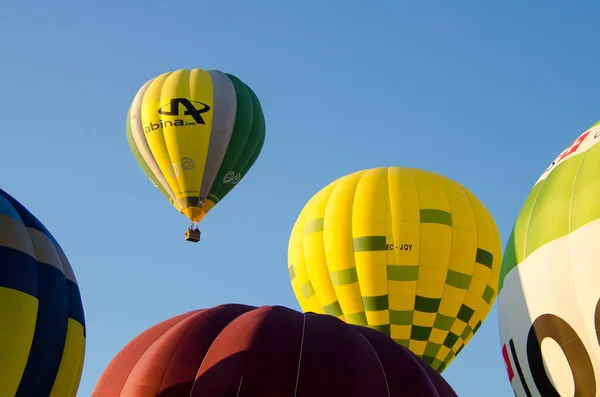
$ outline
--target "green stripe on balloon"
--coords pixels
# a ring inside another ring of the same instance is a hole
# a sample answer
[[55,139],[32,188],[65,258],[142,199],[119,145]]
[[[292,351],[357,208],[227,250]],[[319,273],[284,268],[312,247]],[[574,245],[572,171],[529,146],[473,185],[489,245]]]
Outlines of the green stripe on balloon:
[[509,272],[539,248],[574,231],[582,226],[600,218],[600,207],[594,202],[595,198],[600,196],[600,145],[596,144],[586,151],[573,156],[560,163],[541,181],[532,188],[518,217],[507,243],[504,254],[499,284],[499,292],[503,286],[504,279]]
[[420,223],[435,223],[450,226],[452,226],[452,214],[446,211],[441,210],[437,209],[420,209]]
[[[230,74],[226,74],[234,84],[238,98],[238,112],[230,145],[209,196],[213,200],[222,200],[244,176],[257,159],[263,147],[265,136],[265,120],[259,100],[253,91],[236,77]],[[243,107],[239,106],[239,100],[244,101]],[[231,173],[231,178],[225,179],[227,173]]]
[[234,86],[236,93],[236,99],[237,103],[235,121],[232,135],[227,150],[208,197],[216,203],[222,198],[218,194],[224,184],[225,176],[234,169],[235,164],[241,155],[250,134],[254,115],[252,98],[248,87],[235,76],[227,74]]
[[318,218],[320,219],[316,219],[306,222],[306,223],[304,227],[304,236],[308,235],[309,234],[319,232],[324,230],[324,219],[322,218]]
[[[263,113],[258,99],[253,91],[249,88],[253,103],[254,114],[251,132],[249,138],[243,151],[234,168],[234,172],[239,175],[238,183],[242,179],[255,162],[262,150],[265,138],[265,122]],[[218,194],[221,199],[227,195],[232,190],[235,185],[233,184],[224,184],[222,189]]]

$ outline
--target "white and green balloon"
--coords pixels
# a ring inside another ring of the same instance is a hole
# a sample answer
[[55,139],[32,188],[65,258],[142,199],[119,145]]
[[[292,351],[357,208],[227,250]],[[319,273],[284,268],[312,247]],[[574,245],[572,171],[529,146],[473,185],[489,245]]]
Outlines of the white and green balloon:
[[518,216],[504,253],[499,289],[498,304],[502,352],[511,384],[517,396],[591,396],[600,396],[600,144],[600,121],[582,134],[556,158],[536,182]]

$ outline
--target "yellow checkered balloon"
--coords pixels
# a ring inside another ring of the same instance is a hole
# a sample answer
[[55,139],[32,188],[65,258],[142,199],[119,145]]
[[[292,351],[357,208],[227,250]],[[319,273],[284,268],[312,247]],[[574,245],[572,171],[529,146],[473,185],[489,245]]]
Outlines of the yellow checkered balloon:
[[421,357],[440,374],[469,341],[487,316],[496,297],[501,263],[501,242],[495,221],[482,203],[463,186],[439,174],[413,168],[382,167],[356,172],[334,181],[311,198],[300,213],[291,233],[288,250],[288,265],[292,287],[303,311],[330,314],[349,323],[368,326],[383,332]]

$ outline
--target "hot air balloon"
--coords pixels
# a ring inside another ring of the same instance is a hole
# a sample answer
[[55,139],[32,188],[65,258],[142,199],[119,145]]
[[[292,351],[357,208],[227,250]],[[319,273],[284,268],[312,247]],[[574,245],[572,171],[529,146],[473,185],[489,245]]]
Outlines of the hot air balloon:
[[253,91],[237,77],[217,70],[183,69],[165,73],[147,82],[140,88],[129,109],[126,126],[127,136],[130,147],[139,165],[155,186],[177,209],[191,220],[192,224],[186,233],[186,240],[197,243],[201,237],[196,224],[235,187],[254,164],[262,149],[265,137],[265,121],[259,100]]
[[15,199],[0,189],[0,396],[7,397],[75,397],[77,392],[83,367],[86,335],[83,309],[79,290],[75,276],[66,256],[56,240],[37,218]]
[[295,397],[342,396],[348,397],[457,396],[449,384],[423,361],[382,334],[364,327],[352,326],[332,317],[313,313],[304,314],[281,306],[253,306],[231,304],[185,313],[158,324],[133,339],[111,362],[98,381],[92,397],[221,397],[228,396]]
[[382,167],[352,173],[333,182],[314,195],[303,208],[292,230],[288,250],[288,270],[294,293],[303,310],[332,315],[349,323],[368,326],[384,333],[419,356],[441,373],[470,340],[485,319],[495,299],[501,261],[501,246],[499,234],[493,218],[481,202],[463,186],[443,176],[420,169],[397,167]]
[[582,134],[561,152],[535,183],[517,218],[505,249],[499,285],[498,310],[502,352],[511,384],[517,396],[600,396],[600,291],[596,282],[600,281],[600,243],[600,139],[600,121]]

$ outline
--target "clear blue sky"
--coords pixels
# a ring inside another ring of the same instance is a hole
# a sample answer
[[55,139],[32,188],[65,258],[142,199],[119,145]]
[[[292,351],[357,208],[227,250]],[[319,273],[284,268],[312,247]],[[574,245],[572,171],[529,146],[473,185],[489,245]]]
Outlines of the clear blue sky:
[[[79,396],[89,396],[104,367],[129,340],[155,323],[185,311],[230,302],[285,305],[299,310],[287,276],[287,244],[292,225],[305,202],[319,189],[340,176],[363,168],[398,165],[437,171],[463,184],[482,200],[497,220],[504,246],[518,212],[532,184],[555,156],[585,129],[600,118],[599,36],[594,17],[600,14],[600,3],[590,1],[569,9],[564,1],[506,1],[481,4],[471,1],[347,1],[137,1],[109,0],[101,2],[64,1],[4,2],[0,7],[0,186],[27,206],[52,232],[69,256],[81,286],[88,329],[87,355]],[[203,241],[195,245],[182,240],[188,222],[155,189],[136,164],[125,139],[125,117],[130,102],[143,82],[166,71],[194,67],[215,68],[236,74],[253,88],[263,104],[268,131],[262,155],[243,181],[202,221]],[[496,304],[479,332],[443,375],[461,396],[511,397],[512,393],[501,359]]]

